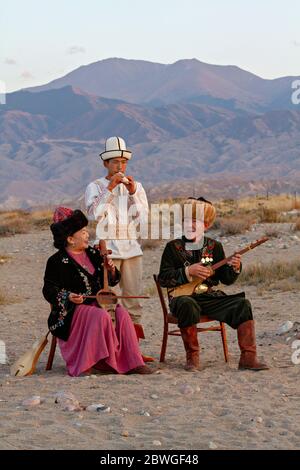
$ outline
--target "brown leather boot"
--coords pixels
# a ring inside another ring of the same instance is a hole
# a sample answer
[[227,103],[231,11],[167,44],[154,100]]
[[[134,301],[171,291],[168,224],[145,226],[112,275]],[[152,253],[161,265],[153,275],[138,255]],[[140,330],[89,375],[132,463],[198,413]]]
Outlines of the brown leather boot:
[[197,334],[197,325],[193,325],[188,327],[182,328],[180,330],[186,352],[186,363],[185,370],[191,371],[199,370],[200,366],[199,355],[199,346]]
[[[145,339],[145,337],[143,327],[141,324],[133,323],[134,326],[138,341],[138,343],[140,339]],[[142,354],[143,361],[146,362],[153,362],[156,360],[150,356],[147,356]]]
[[265,363],[258,361],[256,349],[255,332],[254,320],[248,320],[240,325],[237,330],[238,340],[239,345],[241,353],[239,364],[239,369],[247,369],[257,371],[270,369]]

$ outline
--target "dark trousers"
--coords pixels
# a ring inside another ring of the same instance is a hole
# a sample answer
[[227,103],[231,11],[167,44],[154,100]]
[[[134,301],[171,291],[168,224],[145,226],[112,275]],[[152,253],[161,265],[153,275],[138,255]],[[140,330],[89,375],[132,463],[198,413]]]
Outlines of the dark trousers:
[[226,323],[233,328],[237,329],[239,325],[246,321],[253,319],[251,304],[245,297],[245,293],[241,293],[232,295],[226,295],[218,291],[214,293],[196,294],[189,296],[180,296],[172,299],[170,303],[170,311],[178,320],[178,324],[179,328],[184,328],[190,326],[199,322],[201,315],[208,316],[214,320]]

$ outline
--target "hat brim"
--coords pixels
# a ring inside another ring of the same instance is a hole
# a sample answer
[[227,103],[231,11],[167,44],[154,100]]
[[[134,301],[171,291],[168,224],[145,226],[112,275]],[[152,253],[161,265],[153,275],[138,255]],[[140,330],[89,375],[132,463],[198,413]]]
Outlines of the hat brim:
[[106,151],[101,153],[100,156],[103,161],[111,159],[120,157],[125,158],[128,160],[130,160],[132,155],[132,152],[127,150],[112,150],[110,151]]

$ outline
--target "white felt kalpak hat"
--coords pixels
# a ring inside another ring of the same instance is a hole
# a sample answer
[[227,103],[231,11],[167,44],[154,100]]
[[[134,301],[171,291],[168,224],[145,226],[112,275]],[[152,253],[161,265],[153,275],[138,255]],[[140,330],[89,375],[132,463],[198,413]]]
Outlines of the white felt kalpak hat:
[[114,136],[109,138],[108,138],[105,143],[105,151],[100,154],[100,155],[103,161],[108,160],[113,158],[122,157],[127,158],[125,159],[130,160],[132,155],[132,152],[126,149],[126,145],[125,140],[120,137]]

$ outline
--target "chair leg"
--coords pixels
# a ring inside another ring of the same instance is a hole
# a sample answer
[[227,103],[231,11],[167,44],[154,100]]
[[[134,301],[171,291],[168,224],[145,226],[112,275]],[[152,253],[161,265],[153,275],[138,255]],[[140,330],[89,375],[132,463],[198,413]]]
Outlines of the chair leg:
[[165,357],[167,345],[168,335],[168,324],[165,324],[164,326],[163,337],[161,351],[160,358],[160,362],[164,362],[165,361]]
[[50,350],[46,367],[46,370],[51,370],[52,368],[53,361],[55,353],[57,341],[57,338],[54,336],[52,336],[52,338]]
[[229,358],[228,348],[227,344],[226,329],[225,324],[222,322],[220,322],[221,330],[221,334],[223,346],[224,355],[225,359],[225,362],[228,362]]

